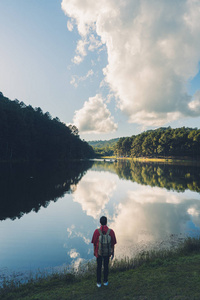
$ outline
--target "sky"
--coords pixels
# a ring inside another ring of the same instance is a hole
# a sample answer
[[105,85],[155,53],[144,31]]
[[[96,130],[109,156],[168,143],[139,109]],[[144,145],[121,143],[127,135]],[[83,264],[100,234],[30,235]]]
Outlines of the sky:
[[45,112],[49,112],[52,117],[57,117],[66,124],[73,124],[77,126],[81,138],[87,140],[106,140],[119,137],[131,136],[147,130],[162,127],[200,127],[200,0],[95,0],[0,0],[0,91],[7,97],[12,100],[16,99],[34,107],[39,107]]

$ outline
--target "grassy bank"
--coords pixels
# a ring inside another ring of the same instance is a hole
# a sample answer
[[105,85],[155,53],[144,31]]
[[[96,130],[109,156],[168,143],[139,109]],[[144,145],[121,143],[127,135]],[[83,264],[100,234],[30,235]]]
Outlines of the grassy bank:
[[85,266],[84,272],[65,274],[55,274],[46,278],[34,280],[26,284],[22,284],[17,287],[11,283],[0,290],[0,299],[36,299],[89,299],[93,300],[104,299],[169,299],[200,299],[200,239],[188,239],[179,248],[172,251],[145,252],[141,253],[134,259],[115,260],[111,268],[109,278],[109,287],[96,288],[95,268],[95,264],[89,264]]
[[177,164],[194,164],[199,166],[200,165],[200,161],[187,159],[169,158],[158,158],[138,157],[124,157],[108,156],[104,156],[100,158],[102,159],[109,160],[125,160],[145,162],[156,162],[160,163]]

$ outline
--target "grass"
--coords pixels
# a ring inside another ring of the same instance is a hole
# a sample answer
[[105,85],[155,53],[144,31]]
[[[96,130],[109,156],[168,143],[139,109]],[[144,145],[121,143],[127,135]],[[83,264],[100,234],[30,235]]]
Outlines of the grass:
[[200,164],[198,160],[189,159],[179,158],[172,158],[168,157],[164,158],[157,157],[153,158],[147,157],[125,157],[107,156],[102,156],[101,159],[105,159],[110,160],[110,159],[115,160],[115,159],[120,160],[125,160],[145,162],[152,162],[169,163],[167,164],[174,163],[179,163],[183,164],[184,163],[188,164],[195,163],[195,165],[199,165]]
[[21,284],[17,287],[13,284],[5,285],[0,291],[0,299],[10,300],[13,299],[39,299],[64,299],[89,299],[93,300],[104,299],[136,299],[140,300],[151,299],[190,299],[200,299],[200,239],[189,238],[175,250],[142,252],[136,257],[131,259],[125,258],[121,260],[115,260],[110,268],[109,281],[109,287],[96,288],[95,264],[91,263],[82,266],[78,273],[54,274],[45,278],[39,278],[30,282],[25,284]]

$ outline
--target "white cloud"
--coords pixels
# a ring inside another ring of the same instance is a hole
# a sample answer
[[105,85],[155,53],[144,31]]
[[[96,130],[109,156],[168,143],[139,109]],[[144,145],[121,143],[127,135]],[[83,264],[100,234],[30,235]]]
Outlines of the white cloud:
[[94,171],[89,171],[79,183],[76,190],[73,195],[73,197],[74,201],[80,203],[82,207],[83,211],[86,211],[87,215],[91,216],[95,219],[99,217],[102,212],[105,208],[106,205],[109,201],[113,193],[116,188],[116,184],[114,180],[107,178],[104,173],[96,173],[94,177]]
[[97,95],[94,97],[89,98],[89,100],[85,102],[83,108],[75,112],[74,118],[73,121],[75,125],[79,128],[80,132],[89,133],[106,133],[115,131],[117,128],[117,124],[115,124],[112,116],[106,105],[103,101],[101,95]]
[[73,60],[72,60],[75,64],[79,64],[83,61],[83,57],[79,55],[75,55],[77,56],[74,56]]
[[70,83],[72,85],[76,88],[78,87],[78,84],[76,78],[78,77],[75,75],[73,75],[71,80]]
[[[81,35],[81,36],[85,36],[90,32],[91,28],[93,28],[100,10],[101,10],[103,5],[104,5],[105,0],[101,1],[83,0],[63,0],[61,4],[61,6],[64,12],[71,18],[76,21],[77,26],[78,30]],[[105,9],[107,6],[106,4]]]
[[71,227],[69,228],[67,228],[68,236],[69,238],[72,234],[74,229],[75,229],[75,225],[71,225]]
[[[142,124],[158,126],[181,117],[194,116],[200,116],[199,103],[187,94],[187,82],[198,73],[198,64],[200,60],[200,2],[195,0],[160,1],[152,0],[139,1],[135,0],[104,0],[100,1],[86,0],[62,0],[62,9],[76,24],[83,41],[91,50],[95,49],[93,40],[96,35],[100,37],[99,46],[102,42],[106,45],[108,58],[108,65],[103,69],[105,80],[119,102],[119,108],[129,117],[129,121]],[[86,53],[79,51],[77,46],[77,56],[75,62],[80,63]],[[198,106],[198,110],[193,109]]]
[[90,34],[92,35],[89,37],[90,44],[88,48],[89,51],[93,51],[101,47],[102,46],[102,42],[96,38],[94,34]]
[[79,83],[84,81],[88,79],[88,78],[93,76],[94,75],[94,71],[91,69],[90,69],[85,76],[82,76],[80,77],[76,75],[73,75],[71,80],[70,83],[71,84],[76,88],[77,88]]
[[[77,239],[77,237],[82,238],[85,244],[90,244],[90,239],[86,237],[85,237],[83,233],[78,231],[77,230],[75,227],[75,225],[71,225],[71,227],[67,228],[68,236],[68,238],[72,238],[76,237]],[[64,248],[68,248],[68,244],[66,242],[64,245]],[[70,257],[72,257],[71,254]]]
[[76,49],[77,53],[78,53],[83,56],[86,56],[87,52],[86,54],[86,49],[85,48],[87,44],[87,41],[85,40],[79,40],[77,44],[77,48]]
[[[86,39],[82,39],[77,42],[77,46],[75,52],[76,50],[76,54],[72,60],[72,62],[76,64],[80,64],[84,59],[85,56],[87,55],[86,46],[88,43]],[[70,28],[71,30],[71,27]]]
[[188,105],[190,110],[194,112],[195,115],[196,113],[197,117],[200,113],[200,91],[197,91],[194,96],[192,101],[191,102],[190,101]]
[[[102,42],[93,34],[92,34],[88,37],[84,37],[78,41],[77,46],[75,51],[77,55],[75,55],[72,61],[76,64],[80,64],[84,59],[84,58],[87,54],[87,50],[89,51],[93,51],[98,49],[102,46]],[[70,27],[70,32],[71,30],[71,25]]]
[[80,254],[75,250],[77,249],[71,249],[68,253],[70,257],[74,259],[80,256]]
[[189,208],[187,212],[189,212],[187,213],[195,217],[199,217],[200,211],[196,210],[196,208],[192,207],[190,208]]
[[89,70],[85,77],[88,78],[88,77],[93,75],[94,73],[92,69],[90,70]]
[[73,31],[73,26],[72,22],[68,21],[67,23],[67,27],[69,31]]

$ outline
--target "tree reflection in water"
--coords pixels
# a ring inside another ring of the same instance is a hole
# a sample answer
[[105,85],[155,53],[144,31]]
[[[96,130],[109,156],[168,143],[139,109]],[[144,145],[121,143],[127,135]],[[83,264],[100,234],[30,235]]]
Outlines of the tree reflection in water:
[[108,162],[95,162],[93,168],[98,167],[98,168],[114,172],[118,174],[119,178],[130,180],[139,184],[146,185],[153,187],[158,187],[165,188],[169,190],[182,191],[182,192],[188,189],[196,192],[200,192],[200,166],[189,165],[185,164],[164,164],[152,162],[140,162],[134,161],[120,160],[117,162],[112,163]]
[[32,165],[28,164],[0,164],[0,221],[9,218],[14,219],[19,218],[25,213],[32,211],[38,212],[41,206],[46,207],[48,206],[50,201],[56,201],[66,193],[71,193],[71,187],[78,183],[86,172],[94,164],[90,161],[74,161],[74,162],[43,164],[36,164]]

